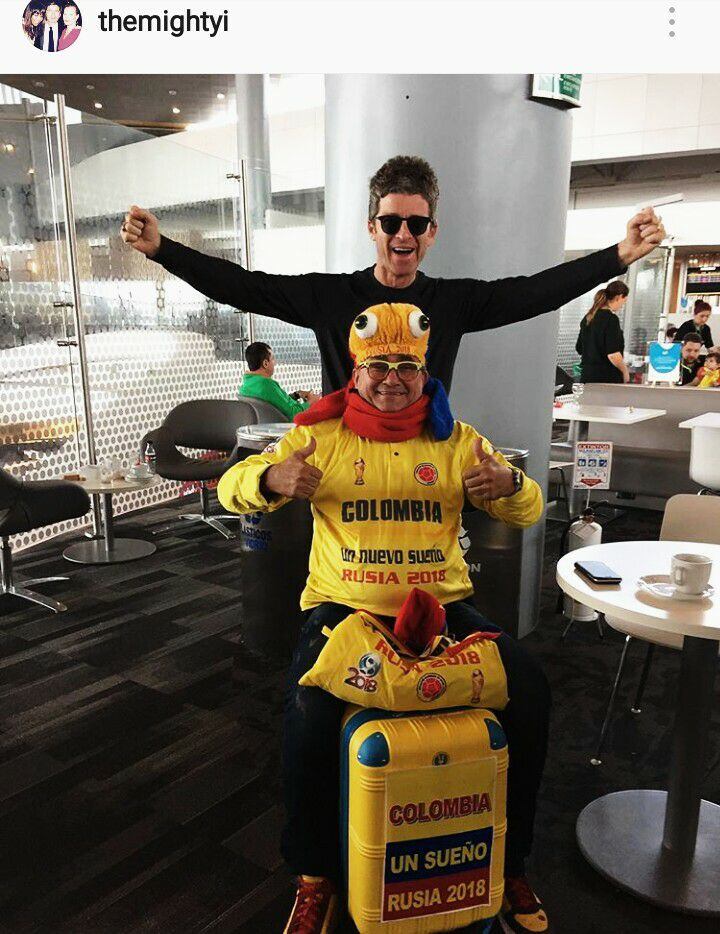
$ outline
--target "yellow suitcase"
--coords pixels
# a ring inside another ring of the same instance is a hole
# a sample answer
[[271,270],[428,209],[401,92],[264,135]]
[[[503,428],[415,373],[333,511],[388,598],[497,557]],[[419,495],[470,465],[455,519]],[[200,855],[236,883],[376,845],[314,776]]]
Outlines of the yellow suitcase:
[[477,930],[488,931],[500,909],[504,884],[503,874],[506,821],[507,740],[499,722],[488,709],[451,709],[446,711],[401,713],[349,706],[344,719],[341,738],[341,840],[350,914],[360,933],[421,934],[458,929],[485,918],[488,923]]

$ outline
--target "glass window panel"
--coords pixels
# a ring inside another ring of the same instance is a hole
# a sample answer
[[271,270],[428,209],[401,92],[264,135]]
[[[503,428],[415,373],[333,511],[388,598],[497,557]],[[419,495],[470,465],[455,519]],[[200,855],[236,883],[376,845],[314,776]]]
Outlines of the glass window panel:
[[[204,253],[235,261],[240,260],[238,243],[240,191],[231,163],[176,143],[172,137],[153,137],[85,115],[82,124],[71,128],[70,145],[83,317],[85,324],[89,380],[97,458],[112,457],[129,466],[138,457],[142,435],[160,424],[171,409],[185,400],[207,398],[235,398],[242,373],[240,316],[232,307],[211,300],[122,242],[119,232],[125,212],[135,203],[158,215],[162,233]],[[151,489],[114,497],[115,512],[121,513],[176,496],[179,484],[169,481]]]
[[[595,288],[561,307],[559,324],[557,365],[568,373],[572,374],[574,364],[579,363],[580,358],[575,349],[582,319],[587,313],[593,304],[598,288]],[[591,251],[585,251],[565,257],[569,259],[589,255]],[[626,313],[624,309],[618,316],[623,327],[625,323]],[[627,281],[627,276],[616,277],[622,281]]]
[[[265,213],[263,226],[254,227],[252,231],[251,252],[253,267],[270,273],[301,274],[325,269],[324,193],[315,189],[305,191],[292,189],[293,181],[273,172],[270,204]],[[253,315],[254,338],[271,344],[277,361],[275,377],[287,392],[301,389],[321,392],[321,367],[319,350],[315,336],[311,330],[294,326],[260,315]],[[267,190],[269,179],[268,169],[256,166],[249,169],[254,176],[253,189]]]
[[663,311],[666,268],[668,249],[657,249],[635,264],[634,286],[631,292],[626,311],[626,322],[625,333],[627,353],[646,356],[648,343],[657,339],[660,320]]
[[[68,347],[58,345],[68,337],[69,327],[64,265],[64,240],[60,238],[59,209],[54,173],[56,152],[53,141],[54,128],[41,118],[45,113],[44,104],[4,85],[0,110],[0,134],[6,147],[0,166],[0,465],[16,476],[32,480],[48,480],[76,469],[82,428],[76,404],[76,375]],[[19,550],[85,523],[84,519],[61,523],[12,538],[13,549]]]

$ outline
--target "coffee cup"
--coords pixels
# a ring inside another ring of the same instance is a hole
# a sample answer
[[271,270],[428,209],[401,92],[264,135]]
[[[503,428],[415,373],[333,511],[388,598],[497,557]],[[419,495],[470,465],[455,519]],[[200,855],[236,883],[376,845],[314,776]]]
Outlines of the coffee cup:
[[683,553],[672,556],[671,575],[671,581],[678,591],[685,594],[696,595],[702,593],[708,585],[711,573],[712,565],[711,559],[706,556],[698,554]]

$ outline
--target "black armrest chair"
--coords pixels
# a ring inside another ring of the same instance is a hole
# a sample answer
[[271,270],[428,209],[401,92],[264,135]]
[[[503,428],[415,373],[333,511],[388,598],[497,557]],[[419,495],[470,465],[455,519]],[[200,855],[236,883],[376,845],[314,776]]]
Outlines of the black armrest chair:
[[290,420],[277,408],[264,400],[245,396],[238,396],[239,400],[249,405],[254,409],[256,417],[254,424],[281,423],[285,423]]
[[61,613],[68,608],[62,603],[34,592],[28,588],[47,582],[67,580],[67,577],[50,577],[16,582],[13,573],[12,553],[8,536],[24,533],[43,526],[79,517],[90,510],[90,498],[80,486],[68,481],[20,481],[0,467],[0,537],[2,544],[0,551],[0,594],[11,594]]
[[[208,481],[219,479],[230,467],[253,452],[238,446],[236,432],[241,425],[256,424],[261,420],[254,400],[194,400],[182,403],[171,410],[160,427],[147,433],[141,441],[141,454],[149,441],[155,449],[157,474],[166,479],[181,481],[199,481],[201,485],[200,496],[201,509],[200,513],[182,514],[181,519],[206,523],[228,539],[236,537],[220,519],[237,519],[238,515],[222,514],[210,516]],[[179,451],[178,447],[229,452],[226,457],[209,460],[188,457]]]

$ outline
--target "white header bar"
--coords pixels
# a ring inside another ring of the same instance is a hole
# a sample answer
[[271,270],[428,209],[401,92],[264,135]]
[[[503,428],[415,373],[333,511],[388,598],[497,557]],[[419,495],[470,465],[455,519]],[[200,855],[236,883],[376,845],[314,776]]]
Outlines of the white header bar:
[[240,73],[297,72],[419,73],[586,72],[684,72],[712,66],[712,54],[700,63],[697,57],[703,40],[720,34],[720,5],[716,2],[633,0],[547,2],[512,0],[297,0],[187,0],[183,3],[172,0],[77,0],[83,19],[82,34],[70,47],[51,54],[33,46],[20,26],[26,0],[1,0],[2,71],[7,74]]

